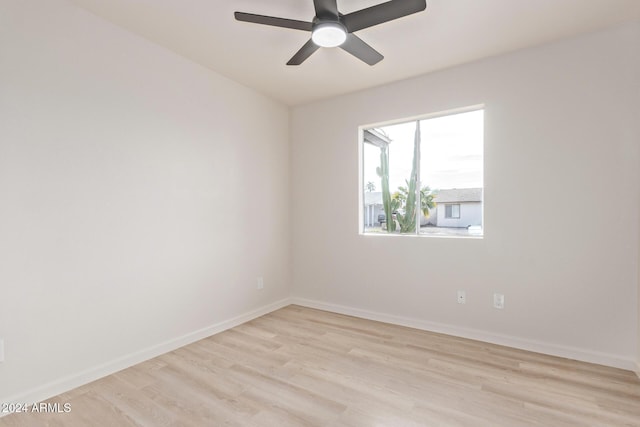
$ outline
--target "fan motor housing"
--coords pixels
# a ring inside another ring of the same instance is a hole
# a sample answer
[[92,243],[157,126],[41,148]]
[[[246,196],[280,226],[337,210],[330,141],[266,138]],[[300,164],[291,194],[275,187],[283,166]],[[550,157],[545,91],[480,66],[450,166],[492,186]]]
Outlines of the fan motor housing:
[[312,39],[315,44],[322,47],[337,47],[343,44],[346,40],[348,32],[345,26],[340,22],[336,20],[318,20],[313,23],[312,35]]

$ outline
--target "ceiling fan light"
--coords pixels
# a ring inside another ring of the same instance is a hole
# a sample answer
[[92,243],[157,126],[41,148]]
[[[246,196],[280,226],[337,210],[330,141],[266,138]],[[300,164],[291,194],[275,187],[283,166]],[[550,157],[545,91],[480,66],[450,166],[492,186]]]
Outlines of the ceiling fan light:
[[338,23],[330,22],[318,24],[313,30],[312,35],[312,40],[317,46],[324,47],[337,47],[341,45],[346,41],[347,33],[344,27]]

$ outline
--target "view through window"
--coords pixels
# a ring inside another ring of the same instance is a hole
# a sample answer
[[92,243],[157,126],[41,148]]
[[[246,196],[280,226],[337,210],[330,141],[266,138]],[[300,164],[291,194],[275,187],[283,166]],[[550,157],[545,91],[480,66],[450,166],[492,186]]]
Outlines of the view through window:
[[483,182],[484,110],[475,110],[409,121],[391,125],[363,129],[362,153],[363,177],[363,233],[414,234],[440,236],[483,236]]

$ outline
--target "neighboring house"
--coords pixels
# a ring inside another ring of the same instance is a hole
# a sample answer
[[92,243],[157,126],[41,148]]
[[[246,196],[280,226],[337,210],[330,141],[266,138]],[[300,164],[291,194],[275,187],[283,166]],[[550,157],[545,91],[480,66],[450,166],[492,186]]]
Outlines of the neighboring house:
[[384,213],[384,209],[382,201],[382,192],[364,192],[364,224],[368,227],[372,226],[379,225],[378,220],[378,216]]
[[482,226],[482,208],[483,188],[465,188],[463,189],[453,189],[439,190],[433,198],[437,204],[435,215],[435,225],[439,227],[455,227]]

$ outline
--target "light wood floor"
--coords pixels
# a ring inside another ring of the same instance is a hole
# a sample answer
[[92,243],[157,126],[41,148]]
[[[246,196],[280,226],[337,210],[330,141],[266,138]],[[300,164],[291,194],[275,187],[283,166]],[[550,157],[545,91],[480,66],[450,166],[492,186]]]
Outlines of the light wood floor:
[[0,426],[247,426],[353,426],[382,427],[419,426],[559,426],[640,426],[640,380],[631,372],[532,353],[519,350],[294,306],[290,306],[245,324],[115,374],[54,398],[50,402],[71,403],[71,412],[64,414],[14,414],[0,419]]

